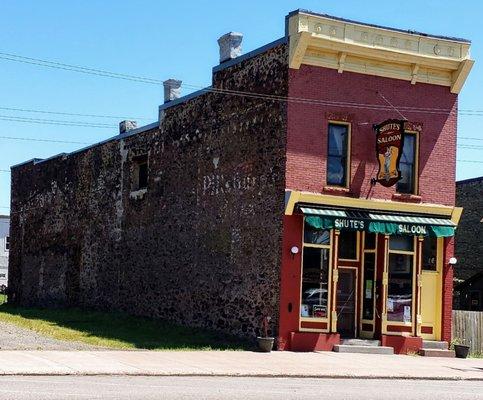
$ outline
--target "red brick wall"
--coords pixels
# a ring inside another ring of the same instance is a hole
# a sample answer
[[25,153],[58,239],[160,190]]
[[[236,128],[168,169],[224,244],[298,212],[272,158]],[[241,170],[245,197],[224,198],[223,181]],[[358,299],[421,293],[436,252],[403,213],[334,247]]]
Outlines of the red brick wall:
[[[289,69],[289,96],[321,100],[365,104],[388,105],[376,92],[381,94],[395,106],[448,109],[453,111],[450,115],[424,112],[402,112],[409,121],[423,123],[423,130],[420,136],[419,181],[420,194],[423,202],[450,205],[454,205],[455,197],[456,112],[457,106],[457,95],[451,94],[448,87],[418,83],[414,85],[406,81],[347,72],[339,74],[336,70],[302,65],[299,70]],[[370,180],[377,172],[373,124],[381,122],[389,118],[401,118],[395,110],[374,110],[356,107],[346,107],[290,102],[288,106],[288,126],[286,184],[289,189],[322,192],[326,182],[327,126],[329,119],[346,120],[352,124],[351,178],[351,192],[345,195],[356,197],[386,199],[391,200],[396,188],[385,188],[380,185],[371,188]]]
[[[303,218],[299,215],[286,216],[283,221],[282,265],[281,270],[280,305],[278,348],[280,350],[286,350],[291,349],[291,332],[298,331],[299,327],[301,267]],[[296,245],[299,249],[299,253],[295,255],[291,254],[290,249]]]

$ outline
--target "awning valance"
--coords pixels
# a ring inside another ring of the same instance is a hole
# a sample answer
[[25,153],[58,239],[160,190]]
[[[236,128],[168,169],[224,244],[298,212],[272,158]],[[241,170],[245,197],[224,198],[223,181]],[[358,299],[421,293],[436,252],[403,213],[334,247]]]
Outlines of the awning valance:
[[442,218],[403,214],[383,214],[369,211],[349,210],[321,209],[302,206],[300,208],[302,213],[306,215],[306,222],[311,226],[316,229],[358,230],[387,235],[400,235],[446,237],[453,237],[456,226],[451,220]]

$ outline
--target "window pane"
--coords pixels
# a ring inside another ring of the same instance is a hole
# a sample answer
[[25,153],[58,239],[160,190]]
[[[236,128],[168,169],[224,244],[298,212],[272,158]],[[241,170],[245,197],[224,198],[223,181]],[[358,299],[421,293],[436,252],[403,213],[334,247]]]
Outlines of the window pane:
[[389,249],[392,250],[413,251],[413,237],[411,236],[403,236],[391,235],[389,241]]
[[138,175],[139,186],[138,184],[139,189],[142,189],[147,187],[148,173],[148,167],[147,163],[144,163],[139,165],[139,169],[138,171],[139,177]]
[[330,245],[330,230],[318,230],[312,227],[307,223],[305,221],[304,230],[304,242],[307,243],[325,245]]
[[400,165],[401,175],[401,179],[397,183],[397,191],[400,193],[414,193],[414,177],[413,164],[407,164],[401,162]]
[[412,281],[413,255],[398,254],[389,254],[389,277],[388,288],[387,311],[387,318],[389,321],[408,322],[412,321]]
[[347,144],[348,126],[344,125],[329,124],[329,138],[328,145],[329,155],[337,156],[341,157],[346,155]]
[[405,134],[404,139],[403,152],[401,158],[401,162],[408,163],[414,163],[415,143],[415,135],[411,134]]
[[328,163],[327,182],[330,184],[341,185],[345,185],[346,177],[345,175],[346,171],[346,161],[340,157],[330,156],[328,158]]
[[327,317],[328,281],[329,253],[329,249],[322,249],[305,247],[303,251],[302,289],[301,304],[301,317],[323,318]]
[[363,314],[362,318],[364,319],[373,320],[374,298],[374,281],[375,259],[375,254],[371,253],[366,253],[364,259],[364,277],[363,300]]
[[367,232],[365,232],[365,249],[370,250],[372,250],[376,248],[376,234]]
[[422,269],[427,270],[436,271],[437,249],[437,238],[431,237],[426,237],[423,242],[422,249]]
[[341,259],[349,259],[353,260],[357,259],[357,232],[355,231],[344,230],[340,232],[338,246],[338,257]]
[[347,167],[347,159],[348,127],[345,125],[329,124],[328,135],[328,150],[327,173],[327,180],[328,184],[339,185],[346,185]]
[[405,134],[404,139],[404,143],[403,150],[400,161],[401,180],[397,182],[396,188],[397,192],[402,193],[414,193],[415,189],[414,184],[414,180],[415,148],[415,144],[416,136],[412,134]]

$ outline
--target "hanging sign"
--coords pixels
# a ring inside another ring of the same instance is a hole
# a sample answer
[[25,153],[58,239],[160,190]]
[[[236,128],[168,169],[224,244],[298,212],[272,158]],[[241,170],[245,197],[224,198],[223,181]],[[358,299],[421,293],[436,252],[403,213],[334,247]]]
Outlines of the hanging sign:
[[392,186],[401,179],[401,172],[399,168],[399,162],[403,151],[404,135],[404,120],[399,120],[391,119],[375,126],[376,134],[376,153],[379,165],[379,170],[375,181],[386,187]]

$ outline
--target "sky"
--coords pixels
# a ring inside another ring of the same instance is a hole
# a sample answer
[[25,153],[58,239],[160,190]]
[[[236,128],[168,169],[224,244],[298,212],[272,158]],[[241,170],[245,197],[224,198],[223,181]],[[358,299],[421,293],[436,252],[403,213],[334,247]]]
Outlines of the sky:
[[[8,214],[10,201],[10,166],[34,158],[47,158],[56,154],[71,151],[116,135],[119,121],[123,119],[136,119],[139,126],[157,121],[157,108],[163,101],[163,87],[158,84],[122,80],[41,66],[38,61],[22,59],[30,63],[12,61],[20,56],[150,78],[160,81],[175,77],[192,86],[183,88],[183,94],[211,84],[211,68],[218,64],[217,38],[230,30],[244,33],[243,51],[247,52],[284,36],[284,18],[290,11],[300,8],[375,24],[463,38],[472,40],[472,58],[477,61],[459,97],[460,110],[477,110],[471,115],[460,115],[458,121],[457,180],[466,179],[483,175],[483,23],[483,2],[478,0],[448,1],[407,0],[403,1],[307,0],[226,1],[210,0],[165,1],[161,0],[130,1],[108,0],[100,1],[2,0],[0,4],[1,25],[0,40],[0,214]],[[60,143],[10,139],[4,137],[43,139],[82,143]],[[68,115],[21,111],[17,109],[104,116]]]

